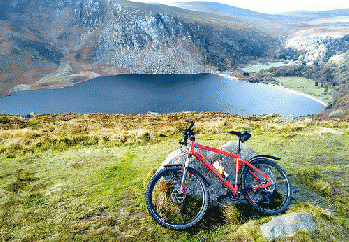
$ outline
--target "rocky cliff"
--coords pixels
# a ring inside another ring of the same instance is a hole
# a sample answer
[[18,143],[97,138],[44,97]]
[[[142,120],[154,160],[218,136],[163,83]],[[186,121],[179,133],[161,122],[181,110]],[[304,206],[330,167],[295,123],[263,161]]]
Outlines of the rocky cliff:
[[[67,1],[39,0],[20,0],[14,1],[0,0],[0,78],[1,82],[0,95],[4,95],[14,90],[65,86],[100,75],[111,75],[123,73],[192,73],[211,72],[217,70],[224,70],[250,59],[268,56],[277,42],[274,38],[255,30],[245,21],[223,19],[213,15],[202,15],[189,11],[161,5],[150,5],[130,2],[125,0],[71,0]],[[70,69],[68,73],[61,70]]]

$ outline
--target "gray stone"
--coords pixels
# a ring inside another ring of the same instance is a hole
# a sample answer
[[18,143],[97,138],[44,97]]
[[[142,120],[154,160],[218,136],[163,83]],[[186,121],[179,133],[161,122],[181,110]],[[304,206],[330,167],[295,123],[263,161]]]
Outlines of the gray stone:
[[147,115],[159,115],[160,113],[149,111],[148,110]]
[[[195,158],[190,161],[190,166],[200,173],[208,181],[209,185],[208,189],[210,197],[210,205],[216,205],[219,197],[227,194],[228,188],[224,186],[218,178],[196,158]],[[225,169],[228,174],[227,180],[234,185],[235,177],[235,158],[211,152],[201,149],[194,149],[199,153],[207,160],[210,161],[218,160],[222,165]],[[173,164],[178,164],[183,165],[185,162],[187,154],[187,149],[183,148],[174,151],[170,154],[168,156],[158,169],[158,171],[162,169],[164,165]],[[257,153],[249,147],[242,144],[241,147],[241,159],[248,160],[257,155]],[[237,152],[238,142],[233,142],[229,141],[219,149],[229,152],[235,153]]]
[[23,119],[29,119],[35,117],[35,113],[33,112],[32,112],[29,114],[21,115],[20,118]]
[[300,121],[300,118],[296,116],[292,115],[288,116],[284,116],[278,117],[273,120],[276,122],[289,122],[296,121]]
[[291,214],[288,214],[280,216],[274,218],[269,222],[260,226],[260,229],[265,237],[270,238],[277,237],[275,238],[286,237],[293,237],[298,230],[314,230],[316,227],[312,214],[308,213],[295,213]]
[[312,118],[305,117],[304,120],[304,122],[313,122]]

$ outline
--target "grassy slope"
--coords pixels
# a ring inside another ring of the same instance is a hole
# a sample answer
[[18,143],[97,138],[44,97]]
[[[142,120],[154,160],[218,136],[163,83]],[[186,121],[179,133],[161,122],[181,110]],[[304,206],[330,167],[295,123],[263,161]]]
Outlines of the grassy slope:
[[129,241],[139,240],[146,241],[223,241],[227,240],[248,241],[266,241],[261,235],[258,229],[259,224],[269,221],[271,217],[258,216],[245,205],[226,205],[224,209],[214,207],[209,210],[203,222],[191,230],[179,232],[163,228],[153,221],[146,209],[144,195],[147,184],[153,173],[170,152],[177,148],[181,129],[185,128],[184,119],[195,120],[198,142],[218,147],[233,138],[225,131],[247,129],[252,131],[252,137],[246,144],[262,154],[272,154],[283,158],[279,163],[284,167],[297,188],[292,204],[287,213],[303,211],[312,213],[319,228],[312,232],[300,231],[290,241],[326,241],[335,240],[344,241],[349,235],[349,203],[347,199],[349,192],[348,184],[349,164],[349,123],[344,121],[323,121],[316,123],[299,122],[279,123],[273,121],[275,117],[242,117],[220,113],[184,113],[155,116],[133,115],[78,114],[41,115],[29,120],[22,120],[12,116],[0,116],[0,233],[3,240],[46,241],[79,240],[99,241],[104,240]]
[[332,89],[328,89],[326,93],[326,87],[315,86],[315,81],[302,77],[278,77],[277,76],[276,81],[281,83],[287,88],[289,88],[309,95],[321,100],[322,101],[326,103],[329,103],[332,99]]
[[279,61],[281,62],[274,62],[265,64],[261,64],[251,65],[243,68],[241,69],[245,72],[248,72],[257,73],[262,70],[267,70],[271,68],[272,67],[278,67],[286,65],[284,64],[286,63]]
[[[280,83],[287,88],[303,93],[309,95],[326,103],[332,102],[332,90],[333,89],[329,88],[326,93],[326,87],[315,86],[315,81],[313,80],[302,77],[276,77],[275,80]],[[252,65],[242,69],[243,71],[248,72],[258,73],[259,71],[266,70],[272,67],[278,67],[286,64],[282,62],[275,62],[273,63]]]

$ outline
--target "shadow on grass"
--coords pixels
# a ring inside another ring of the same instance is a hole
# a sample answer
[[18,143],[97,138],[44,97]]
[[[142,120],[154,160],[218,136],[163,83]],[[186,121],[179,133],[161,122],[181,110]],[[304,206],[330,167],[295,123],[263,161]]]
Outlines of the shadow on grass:
[[215,206],[211,207],[206,211],[205,215],[201,221],[197,224],[192,227],[187,229],[186,231],[191,234],[199,233],[197,232],[202,231],[208,231],[215,227],[223,226],[229,224],[241,225],[245,223],[251,219],[257,219],[263,217],[249,204],[242,203],[238,204],[231,204],[223,206]]

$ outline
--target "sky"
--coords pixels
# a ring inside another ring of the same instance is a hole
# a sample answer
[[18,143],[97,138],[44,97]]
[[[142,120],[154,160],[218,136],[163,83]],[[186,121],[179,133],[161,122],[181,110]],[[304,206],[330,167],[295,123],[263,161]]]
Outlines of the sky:
[[[210,0],[210,2],[218,2],[231,5],[237,7],[251,10],[256,11],[262,13],[267,13],[271,14],[290,11],[306,10],[311,11],[318,11],[338,9],[344,9],[349,8],[349,0],[325,0],[327,1],[319,0]],[[155,2],[165,4],[176,2],[196,1],[194,0],[131,0],[136,2],[153,3]]]

